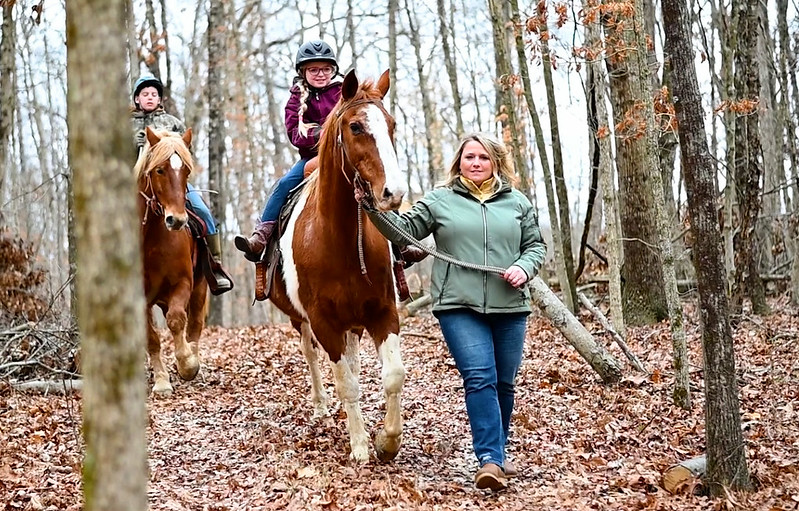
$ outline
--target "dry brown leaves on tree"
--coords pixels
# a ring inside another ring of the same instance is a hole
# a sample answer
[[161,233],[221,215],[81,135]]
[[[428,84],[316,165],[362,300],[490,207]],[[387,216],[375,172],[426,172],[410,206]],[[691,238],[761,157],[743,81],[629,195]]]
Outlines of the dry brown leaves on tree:
[[[350,461],[344,416],[335,399],[331,417],[312,420],[307,369],[299,350],[299,336],[285,325],[224,330],[210,329],[203,334],[203,377],[193,382],[177,382],[172,398],[149,398],[149,501],[151,510],[267,510],[278,509],[355,510],[387,509],[628,510],[742,509],[777,510],[797,509],[799,494],[799,355],[794,344],[799,335],[799,319],[784,302],[772,307],[780,312],[766,318],[744,318],[735,334],[743,422],[749,465],[759,487],[756,492],[714,501],[702,496],[666,494],[659,476],[668,466],[704,452],[701,346],[695,310],[688,306],[686,326],[691,355],[695,408],[687,413],[670,404],[672,372],[668,325],[633,330],[627,342],[653,372],[649,377],[630,372],[619,385],[605,387],[544,317],[531,316],[524,362],[519,375],[514,429],[509,452],[522,474],[507,491],[492,494],[473,489],[472,479],[475,468],[460,381],[433,317],[410,318],[403,326],[407,381],[403,396],[405,426],[403,446],[396,461],[384,465],[374,460],[360,466]],[[6,386],[0,390],[0,510],[75,510],[81,508],[80,396],[41,396],[18,393]],[[374,433],[383,401],[373,345],[364,339],[361,388],[364,418]],[[610,351],[617,350],[595,325],[592,330]],[[330,370],[325,368],[328,390],[332,393]],[[591,318],[584,314],[580,319],[590,325]]]

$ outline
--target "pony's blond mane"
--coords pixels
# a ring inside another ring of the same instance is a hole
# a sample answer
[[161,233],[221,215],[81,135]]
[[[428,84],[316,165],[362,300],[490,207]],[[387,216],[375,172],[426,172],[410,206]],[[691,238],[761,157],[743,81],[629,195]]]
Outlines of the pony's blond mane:
[[166,130],[152,130],[161,140],[154,146],[150,146],[149,141],[144,146],[134,167],[134,171],[138,180],[145,177],[159,164],[169,159],[173,154],[177,153],[183,162],[188,167],[190,175],[194,170],[194,161],[190,151],[184,142],[180,133],[173,132]]

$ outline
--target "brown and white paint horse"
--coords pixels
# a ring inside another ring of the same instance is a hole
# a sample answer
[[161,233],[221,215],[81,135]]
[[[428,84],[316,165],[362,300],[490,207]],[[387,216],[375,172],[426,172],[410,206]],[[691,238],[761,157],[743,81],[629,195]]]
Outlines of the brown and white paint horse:
[[386,401],[384,426],[375,439],[376,456],[383,461],[392,460],[400,449],[402,429],[401,392],[406,377],[400,351],[399,325],[389,244],[359,208],[354,196],[354,186],[358,186],[370,196],[378,210],[397,210],[406,191],[405,179],[400,171],[394,144],[394,121],[381,104],[390,84],[387,70],[376,83],[369,81],[360,84],[352,71],[343,80],[341,100],[328,117],[322,132],[319,147],[319,167],[304,190],[280,241],[283,260],[271,293],[272,302],[290,317],[293,325],[301,334],[301,347],[310,368],[311,396],[317,416],[327,414],[328,398],[322,384],[315,340],[323,347],[331,361],[337,393],[346,411],[352,458],[362,462],[369,459],[369,436],[365,428],[359,403],[360,339],[364,329],[371,335],[382,365],[381,375]]
[[169,375],[161,359],[160,337],[153,324],[153,305],[161,308],[174,342],[178,373],[185,380],[193,380],[199,371],[199,338],[204,326],[207,296],[207,285],[197,259],[197,245],[187,226],[188,216],[185,207],[187,180],[194,167],[190,151],[191,129],[183,135],[165,131],[154,132],[147,126],[146,131],[147,143],[141,153],[134,169],[137,175],[141,224],[144,286],[147,303],[147,318],[148,352],[154,375],[153,392],[164,395],[172,393]]

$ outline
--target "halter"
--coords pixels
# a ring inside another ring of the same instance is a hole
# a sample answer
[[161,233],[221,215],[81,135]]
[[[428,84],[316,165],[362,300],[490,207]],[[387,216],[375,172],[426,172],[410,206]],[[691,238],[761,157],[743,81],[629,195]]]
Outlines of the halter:
[[[365,183],[358,170],[349,157],[342,139],[342,121],[341,117],[345,111],[355,107],[367,104],[372,104],[377,105],[377,101],[370,99],[361,99],[350,103],[343,107],[336,113],[337,129],[336,143],[341,152],[341,171],[347,182],[351,184],[354,190],[358,190],[362,193],[364,197],[369,196],[373,197],[370,185],[369,188],[369,194],[366,193]],[[357,236],[359,263],[362,275],[366,276],[367,281],[369,281],[366,268],[363,247],[363,207],[361,201],[357,201],[357,207],[358,231]],[[345,163],[349,163],[354,171],[354,175],[351,180],[345,171]]]
[[152,211],[157,216],[163,216],[164,212],[164,208],[156,196],[153,190],[150,172],[147,172],[147,182],[145,190],[149,189],[153,196],[149,196],[143,191],[138,192],[145,200],[145,213],[142,221],[142,225],[145,225],[148,219],[149,212]]

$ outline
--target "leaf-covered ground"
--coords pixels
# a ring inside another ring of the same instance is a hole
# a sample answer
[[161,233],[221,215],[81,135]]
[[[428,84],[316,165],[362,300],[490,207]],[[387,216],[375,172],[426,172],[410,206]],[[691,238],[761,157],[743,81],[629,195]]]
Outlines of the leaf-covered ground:
[[[782,510],[799,508],[799,318],[782,302],[773,304],[777,312],[768,318],[745,318],[735,333],[743,422],[749,466],[758,489],[719,501],[690,494],[671,496],[661,488],[661,473],[674,463],[704,453],[701,343],[694,313],[687,309],[694,405],[690,413],[671,406],[671,342],[666,324],[632,331],[628,342],[653,374],[647,377],[626,369],[622,384],[605,386],[545,318],[531,315],[524,361],[518,380],[515,426],[510,452],[521,473],[508,490],[494,494],[473,489],[472,479],[475,468],[459,378],[432,317],[410,318],[402,325],[407,382],[404,391],[404,444],[397,459],[386,465],[375,460],[359,465],[350,460],[344,414],[334,397],[331,417],[314,421],[308,397],[308,372],[298,346],[299,337],[287,325],[207,330],[202,339],[203,376],[194,382],[176,382],[172,398],[149,398],[149,498],[151,510],[260,510],[283,509],[356,510],[387,509],[627,510],[739,509]],[[13,392],[7,385],[0,390],[0,510],[72,510],[81,508],[80,396],[38,396]],[[364,417],[374,434],[382,418],[382,400],[375,350],[366,338],[363,343],[361,386]],[[621,360],[620,351],[594,326],[597,337]],[[329,392],[334,394],[329,367],[324,366]],[[590,317],[582,316],[583,323],[593,325]]]

